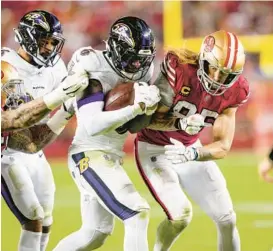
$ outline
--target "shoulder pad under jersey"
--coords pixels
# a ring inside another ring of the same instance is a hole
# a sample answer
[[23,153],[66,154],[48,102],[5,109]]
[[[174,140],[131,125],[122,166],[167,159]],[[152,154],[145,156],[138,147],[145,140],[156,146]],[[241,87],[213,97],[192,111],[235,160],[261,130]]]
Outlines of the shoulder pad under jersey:
[[174,88],[175,88],[176,81],[177,77],[176,69],[177,69],[179,63],[178,62],[178,58],[175,54],[168,52],[164,58],[162,63],[161,66],[161,70],[162,74],[166,77],[170,85]]
[[101,66],[101,63],[98,55],[98,51],[95,50],[91,47],[83,47],[79,49],[78,49],[73,55],[68,65],[68,72],[70,73],[71,70],[76,69],[77,65],[79,65],[85,70],[89,72],[91,72],[99,70]]
[[161,65],[161,71],[167,80],[170,86],[176,94],[180,93],[183,84],[187,83],[189,79],[191,72],[190,70],[189,72],[189,64],[185,63],[181,63],[178,56],[171,52],[168,52],[163,61]]
[[247,79],[242,76],[240,76],[236,83],[232,86],[235,98],[231,105],[233,107],[239,106],[242,105],[247,102],[248,99],[250,94],[249,85]]

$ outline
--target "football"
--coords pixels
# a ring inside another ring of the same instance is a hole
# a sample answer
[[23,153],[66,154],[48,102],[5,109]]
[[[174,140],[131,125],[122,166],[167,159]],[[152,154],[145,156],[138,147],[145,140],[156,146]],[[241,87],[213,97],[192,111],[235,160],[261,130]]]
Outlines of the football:
[[105,105],[104,110],[107,111],[111,111],[120,109],[125,107],[129,105],[133,105],[134,103],[134,95],[135,97],[134,90],[134,83],[132,82],[122,82],[117,85],[111,90],[106,94],[105,101],[104,99]]
[[[132,82],[123,82],[116,85],[113,89],[108,92],[105,98],[105,105],[104,110],[107,111],[111,111],[120,109],[125,107],[129,105],[133,105],[134,103],[134,96],[135,98],[134,89],[134,83]],[[152,116],[140,115],[133,119],[117,129],[117,132],[121,134],[127,131],[127,130],[132,133],[135,133],[139,131],[150,123],[151,117]]]

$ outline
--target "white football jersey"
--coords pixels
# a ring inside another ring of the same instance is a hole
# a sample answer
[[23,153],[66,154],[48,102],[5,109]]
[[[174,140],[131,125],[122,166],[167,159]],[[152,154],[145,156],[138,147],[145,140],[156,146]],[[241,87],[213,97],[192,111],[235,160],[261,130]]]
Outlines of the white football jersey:
[[62,59],[59,60],[55,66],[51,67],[44,67],[38,68],[29,63],[20,57],[17,52],[11,49],[5,47],[0,50],[2,55],[1,60],[9,63],[14,66],[17,70],[19,74],[20,78],[24,79],[24,86],[27,92],[35,99],[39,97],[43,96],[48,93],[55,89],[61,82],[66,75],[67,77],[67,72],[66,67]]
[[[68,67],[69,71],[73,71],[73,69],[77,69],[77,64],[79,64],[89,73],[90,79],[95,79],[99,81],[102,85],[104,94],[106,93],[115,87],[118,83],[129,81],[119,76],[112,65],[110,60],[107,56],[105,51],[94,50],[92,47],[85,47],[80,49],[75,52]],[[76,131],[70,150],[71,153],[75,153],[83,151],[94,150],[103,150],[112,152],[121,155],[123,154],[123,146],[127,133],[120,135],[115,130],[104,134],[93,136],[88,136],[83,124],[78,120]],[[149,69],[147,73],[143,78],[137,81],[149,82],[151,80],[154,68],[154,65],[152,64]],[[78,109],[76,99],[74,103],[76,114],[78,117]]]
[[[62,59],[59,60],[55,66],[51,67],[43,67],[39,68],[32,65],[19,56],[17,52],[9,48],[1,48],[1,56],[2,54],[1,60],[9,63],[14,66],[17,70],[21,79],[24,81],[24,85],[25,91],[31,95],[33,99],[41,97],[55,89],[56,89],[61,82],[67,75],[67,70],[65,65]],[[15,152],[15,151],[8,149],[7,152]]]

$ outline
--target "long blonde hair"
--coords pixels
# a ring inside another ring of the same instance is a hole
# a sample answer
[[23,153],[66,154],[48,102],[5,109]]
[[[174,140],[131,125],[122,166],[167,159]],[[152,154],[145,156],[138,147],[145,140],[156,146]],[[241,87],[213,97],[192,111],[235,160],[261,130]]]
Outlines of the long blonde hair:
[[198,63],[199,55],[196,53],[190,50],[183,48],[178,49],[174,48],[167,48],[169,53],[172,53],[178,56],[179,60],[179,63],[186,64],[193,64],[197,65]]

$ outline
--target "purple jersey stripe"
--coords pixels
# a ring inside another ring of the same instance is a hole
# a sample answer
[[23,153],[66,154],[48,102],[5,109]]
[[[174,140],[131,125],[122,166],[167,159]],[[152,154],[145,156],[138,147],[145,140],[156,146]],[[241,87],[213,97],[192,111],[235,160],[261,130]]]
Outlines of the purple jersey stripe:
[[77,102],[78,109],[84,105],[88,104],[92,102],[103,101],[104,99],[104,94],[102,92],[98,92],[98,93],[93,94],[89,96],[79,100]]
[[[82,175],[85,179],[91,186],[97,194],[109,209],[118,217],[122,220],[125,220],[139,213],[127,207],[121,203],[117,200],[112,192],[96,173],[93,169],[89,167],[89,168],[85,170],[82,174]],[[84,157],[84,153],[81,153],[77,154],[71,156],[77,165],[78,161]]]
[[8,189],[8,187],[2,175],[1,177],[1,193],[3,198],[12,212],[22,225],[30,221],[30,220],[23,215],[15,204],[10,193]]

